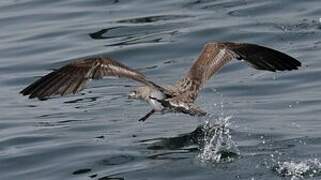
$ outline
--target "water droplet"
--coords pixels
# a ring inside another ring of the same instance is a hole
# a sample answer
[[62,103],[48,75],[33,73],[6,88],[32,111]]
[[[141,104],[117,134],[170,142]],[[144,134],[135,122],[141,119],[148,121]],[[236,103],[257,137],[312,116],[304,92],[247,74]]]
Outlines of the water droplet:
[[312,159],[314,160],[308,159],[310,160],[306,160],[297,162],[292,161],[286,162],[288,161],[282,162],[277,162],[277,165],[273,167],[273,170],[281,176],[288,176],[292,178],[290,179],[303,179],[305,176],[312,177],[319,175],[320,175],[321,171],[321,162],[317,159]]
[[274,158],[274,154],[270,154],[271,158]]
[[239,155],[239,151],[234,142],[231,138],[230,131],[228,127],[230,125],[229,120],[232,117],[230,116],[226,117],[222,117],[211,119],[214,117],[210,117],[203,126],[204,135],[203,139],[204,143],[200,148],[200,152],[198,158],[201,162],[206,163],[213,163],[228,162],[232,161],[235,157]]

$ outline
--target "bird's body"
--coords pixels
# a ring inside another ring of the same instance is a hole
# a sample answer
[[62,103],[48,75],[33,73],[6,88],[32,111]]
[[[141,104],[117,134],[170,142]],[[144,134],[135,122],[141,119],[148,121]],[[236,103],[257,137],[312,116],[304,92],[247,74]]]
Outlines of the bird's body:
[[156,100],[164,100],[166,99],[166,95],[163,93],[157,90],[155,90],[151,92],[149,98],[148,97],[148,102],[152,107],[154,109],[158,111],[162,111],[164,107],[163,106],[159,101]]
[[[162,92],[155,88],[154,88],[147,86],[143,86],[138,88],[134,91],[129,94],[129,98],[136,99],[140,99],[145,101],[156,111],[160,111],[164,108],[163,107],[160,102],[159,102],[155,99],[162,100],[166,99],[166,95]],[[136,96],[135,97],[136,93],[140,93],[141,95],[140,97]]]
[[128,97],[132,99],[139,99],[145,101],[152,106],[152,110],[139,120],[144,121],[155,112],[179,112],[195,116],[203,116],[207,114],[194,103],[201,89],[214,73],[218,72],[224,65],[233,59],[242,60],[248,63],[256,69],[271,71],[280,71],[297,69],[301,64],[299,61],[279,51],[259,45],[242,43],[222,42],[214,42],[205,44],[200,55],[187,73],[185,77],[178,81],[172,86],[160,86],[149,80],[141,73],[107,57],[94,57],[76,60],[68,64],[57,70],[50,73],[36,81],[20,92],[24,95],[31,95],[28,97],[43,99],[56,95],[74,94],[83,89],[88,81],[92,79],[100,79],[105,76],[115,76],[128,78],[139,82],[144,85],[139,87],[129,93]]

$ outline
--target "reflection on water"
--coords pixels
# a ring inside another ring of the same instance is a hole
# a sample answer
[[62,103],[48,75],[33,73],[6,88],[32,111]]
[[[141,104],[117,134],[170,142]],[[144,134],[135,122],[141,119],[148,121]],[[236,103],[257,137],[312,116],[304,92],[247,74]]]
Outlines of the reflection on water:
[[149,148],[147,149],[154,150],[173,150],[180,149],[186,147],[191,146],[196,144],[197,146],[200,142],[199,138],[203,137],[204,133],[202,126],[198,126],[194,131],[190,133],[182,134],[176,137],[163,138],[159,138],[143,140],[140,142],[148,142],[152,141],[153,143],[147,147]]
[[[160,159],[160,157],[164,158],[165,155],[168,159],[170,154],[175,154],[175,156],[180,153],[198,152],[197,159],[201,162],[207,164],[212,164],[226,162],[231,162],[240,155],[240,152],[232,138],[229,127],[230,123],[229,122],[232,116],[222,117],[207,116],[205,122],[190,133],[180,135],[176,137],[165,138],[151,139],[140,141],[143,142],[147,142],[152,141],[153,143],[147,147],[151,150],[175,150],[171,152],[167,152],[150,156],[150,158],[156,158]],[[177,157],[171,156],[171,159],[177,159]]]

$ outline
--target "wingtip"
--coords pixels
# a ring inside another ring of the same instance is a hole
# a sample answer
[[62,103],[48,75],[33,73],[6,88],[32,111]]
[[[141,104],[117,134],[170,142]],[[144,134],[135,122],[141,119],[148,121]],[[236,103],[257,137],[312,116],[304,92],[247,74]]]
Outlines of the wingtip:
[[22,90],[18,93],[21,94],[23,96],[27,96],[28,99],[35,99],[36,98],[41,101],[43,100],[47,100],[47,98],[43,97],[39,97],[30,93],[25,91],[25,89]]
[[18,93],[21,94],[22,96],[26,96],[29,95],[29,92],[27,92],[27,88],[26,88],[22,90]]
[[21,94],[22,96],[26,96],[29,98],[27,99],[32,99],[36,98],[35,94],[30,91],[31,89],[28,87],[30,86],[27,87],[19,92],[19,94]]
[[291,63],[292,63],[291,66],[292,64],[291,68],[286,69],[289,71],[296,70],[298,70],[302,65],[302,63],[298,60],[294,58],[292,58]]
[[24,91],[25,90],[22,90],[18,93],[20,94],[24,96],[25,96]]

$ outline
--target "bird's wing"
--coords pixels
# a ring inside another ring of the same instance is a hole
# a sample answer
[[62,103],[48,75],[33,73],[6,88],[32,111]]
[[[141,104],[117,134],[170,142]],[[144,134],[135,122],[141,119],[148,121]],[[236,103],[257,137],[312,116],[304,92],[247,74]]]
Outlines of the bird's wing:
[[76,60],[40,78],[24,89],[20,93],[24,95],[30,95],[29,98],[35,98],[44,99],[51,96],[58,95],[74,94],[84,89],[88,81],[92,79],[100,79],[106,76],[112,76],[128,78],[142,83],[149,86],[162,89],[161,87],[150,81],[146,79],[143,74],[107,57],[92,57],[88,58]]
[[175,99],[181,100],[187,102],[193,102],[196,98],[200,89],[212,75],[220,70],[224,65],[232,60],[232,59],[243,60],[248,63],[253,67],[260,70],[275,71],[293,70],[298,68],[301,64],[299,61],[290,56],[276,50],[266,47],[258,45],[252,44],[240,43],[223,42],[219,43],[208,43],[204,46],[200,55],[191,68],[187,74],[183,79],[178,81],[175,86],[177,90],[178,94]]

